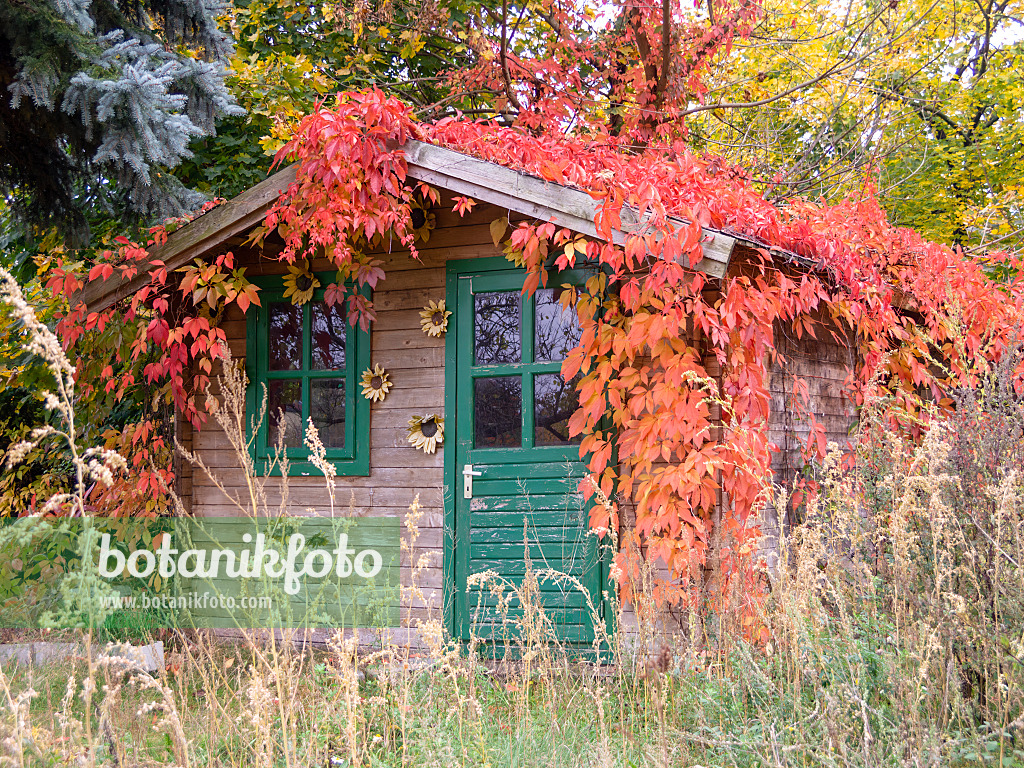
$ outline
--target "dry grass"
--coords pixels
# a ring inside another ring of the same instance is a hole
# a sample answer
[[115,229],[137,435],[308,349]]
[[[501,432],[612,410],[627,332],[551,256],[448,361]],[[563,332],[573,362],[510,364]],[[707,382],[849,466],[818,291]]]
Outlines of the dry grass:
[[[285,637],[252,633],[231,646],[199,633],[176,638],[168,672],[156,677],[128,670],[127,661],[103,660],[90,672],[83,662],[42,670],[5,667],[0,675],[3,762],[14,765],[353,766],[396,765],[493,766],[1024,765],[1024,607],[1022,506],[1024,484],[1017,461],[1024,410],[1019,407],[999,430],[971,428],[969,410],[933,429],[919,446],[877,429],[854,471],[840,471],[837,453],[820,469],[821,495],[783,544],[785,564],[763,611],[773,639],[763,648],[708,637],[649,654],[658,642],[653,628],[641,626],[640,655],[606,637],[614,657],[610,666],[572,660],[569,650],[551,642],[541,613],[526,610],[526,620],[509,619],[519,661],[495,668],[444,636],[440,622],[421,623],[426,649],[389,645],[370,650],[339,634],[323,650],[306,649]],[[1019,436],[992,453],[992,434]],[[530,604],[530,579],[518,597]]]
[[[555,641],[536,599],[537,580],[558,574],[530,573],[521,585],[499,585],[523,605],[522,618],[507,616],[505,629],[516,660],[496,666],[480,660],[481,639],[463,645],[446,636],[439,616],[415,622],[422,646],[385,640],[371,649],[340,633],[315,650],[292,633],[245,633],[230,645],[198,631],[169,637],[168,669],[155,677],[140,671],[132,660],[97,656],[44,668],[0,667],[0,764],[19,766],[452,766],[1022,766],[1024,756],[1024,405],[1009,386],[1009,366],[961,397],[955,417],[935,424],[918,445],[883,429],[870,408],[864,412],[862,449],[845,468],[835,452],[814,473],[822,491],[782,542],[781,568],[760,617],[770,631],[770,642],[758,648],[724,632],[709,637],[707,627],[736,625],[729,617],[692,624],[675,639],[659,635],[649,569],[639,572],[636,633],[598,638],[608,655],[605,665],[582,661]],[[246,462],[244,413],[226,401],[215,413],[238,432],[237,450]],[[246,513],[265,513],[266,495],[254,477],[241,504]],[[418,504],[407,515],[406,554],[415,577]],[[221,391],[238,398],[245,385],[229,377]]]

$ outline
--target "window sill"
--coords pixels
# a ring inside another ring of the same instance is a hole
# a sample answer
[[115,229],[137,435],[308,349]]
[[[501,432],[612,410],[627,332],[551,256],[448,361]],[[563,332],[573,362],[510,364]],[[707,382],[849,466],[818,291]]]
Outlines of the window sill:
[[[368,458],[362,460],[356,459],[333,460],[328,457],[327,462],[335,467],[338,478],[351,477],[366,477],[370,475]],[[321,471],[308,461],[297,460],[289,462],[287,476],[292,478],[309,477],[322,479],[324,476]],[[283,475],[280,465],[275,462],[271,468],[269,459],[256,459],[255,464],[255,470],[258,476],[269,477],[279,477]]]

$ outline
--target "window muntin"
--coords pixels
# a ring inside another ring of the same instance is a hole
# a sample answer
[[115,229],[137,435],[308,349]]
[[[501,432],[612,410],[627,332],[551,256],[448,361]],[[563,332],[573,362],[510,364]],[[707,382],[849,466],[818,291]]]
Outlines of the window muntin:
[[[262,306],[251,310],[247,343],[249,378],[249,417],[254,422],[266,395],[267,410],[263,423],[258,425],[253,451],[258,471],[280,474],[280,468],[273,460],[279,439],[288,458],[290,475],[320,475],[309,461],[304,436],[311,418],[327,451],[327,460],[335,465],[339,475],[367,475],[369,471],[369,403],[358,395],[357,375],[369,365],[369,335],[348,323],[344,306],[327,306],[322,291],[317,291],[309,302],[297,307],[283,297],[283,282],[279,279],[260,281]],[[326,285],[331,279],[327,276],[320,282]]]
[[581,436],[569,437],[568,421],[579,405],[577,386],[581,376],[565,382],[560,373],[563,360],[582,338],[582,329],[575,307],[561,305],[565,286],[537,289],[532,296],[523,296],[520,290],[504,290],[505,282],[482,276],[473,280],[473,341],[470,375],[473,381],[473,448],[478,449],[514,449],[555,448],[580,444]]

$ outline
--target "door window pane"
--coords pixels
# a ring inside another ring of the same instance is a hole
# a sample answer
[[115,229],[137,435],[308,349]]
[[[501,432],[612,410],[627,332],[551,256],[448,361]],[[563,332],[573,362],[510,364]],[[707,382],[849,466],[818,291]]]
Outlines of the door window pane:
[[474,335],[475,363],[481,365],[516,363],[521,362],[520,305],[520,292],[494,292],[475,294],[475,331]]
[[303,356],[303,337],[302,308],[288,303],[271,303],[269,309],[268,336],[269,351],[268,360],[268,369],[273,371],[296,370],[302,368]]
[[311,369],[316,370],[339,370],[345,367],[345,341],[347,330],[347,321],[342,307],[328,307],[323,301],[310,304],[311,318]]
[[341,379],[313,379],[310,383],[310,415],[314,425],[318,431],[320,439],[326,448],[345,448],[345,381]]
[[304,431],[302,420],[302,386],[300,380],[268,381],[267,417],[269,426],[268,447],[271,451],[282,441],[285,448],[302,446]]
[[580,442],[581,436],[569,439],[568,420],[577,409],[579,404],[576,388],[579,378],[567,383],[559,373],[534,376],[534,398],[535,445],[564,445]]
[[559,301],[563,289],[547,288],[537,290],[535,294],[535,360],[539,362],[563,360],[571,349],[579,343],[582,333],[578,317],[574,307],[564,309]]
[[474,400],[475,444],[477,448],[492,447],[501,447],[505,448],[521,446],[522,396],[522,385],[520,376],[510,377],[479,378],[474,381]]

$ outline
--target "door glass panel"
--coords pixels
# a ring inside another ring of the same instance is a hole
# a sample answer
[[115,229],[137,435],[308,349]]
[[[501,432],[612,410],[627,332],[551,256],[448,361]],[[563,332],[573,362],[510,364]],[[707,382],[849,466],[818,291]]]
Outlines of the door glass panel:
[[302,445],[304,430],[302,422],[302,386],[300,380],[268,381],[267,406],[267,416],[269,429],[268,438],[268,448],[273,449],[281,441],[286,448],[300,447]]
[[568,420],[577,409],[579,402],[576,387],[579,377],[570,382],[566,382],[559,373],[536,375],[534,381],[534,403],[535,445],[564,445],[581,442],[579,436],[569,439]]
[[497,447],[507,448],[521,446],[522,440],[521,424],[522,420],[522,384],[520,376],[509,377],[479,378],[474,381],[474,402],[475,444],[476,448]]
[[482,365],[517,363],[521,361],[520,306],[520,293],[516,291],[508,292],[479,293],[474,295],[475,309],[474,338],[475,364]]
[[559,301],[563,289],[548,288],[537,290],[535,294],[535,360],[539,362],[556,361],[563,360],[571,349],[579,343],[582,334],[578,317],[574,307],[563,308]]
[[310,416],[317,430],[321,441],[326,448],[345,448],[345,379],[313,379],[310,383]]
[[302,367],[303,357],[302,308],[288,303],[272,303],[269,307],[268,340],[269,348],[268,367],[270,371],[296,370]]
[[339,370],[345,367],[345,343],[347,328],[347,321],[344,313],[340,307],[329,307],[323,302],[310,304],[312,348],[311,365],[312,370]]

